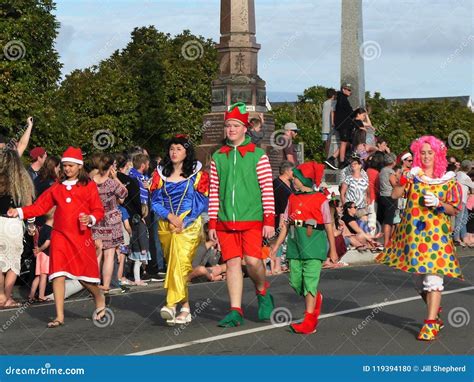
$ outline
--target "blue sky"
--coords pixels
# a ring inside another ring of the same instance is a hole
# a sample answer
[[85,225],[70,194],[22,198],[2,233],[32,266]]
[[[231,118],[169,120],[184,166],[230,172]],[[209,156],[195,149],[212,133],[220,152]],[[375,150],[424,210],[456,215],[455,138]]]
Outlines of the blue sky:
[[[375,59],[365,61],[366,90],[381,92],[385,98],[426,97],[466,95],[474,95],[474,77],[473,54],[474,50],[473,7],[472,0],[363,0],[364,40],[375,46]],[[266,81],[268,92],[302,93],[305,88],[316,84],[337,87],[340,81],[340,48],[341,0],[256,0],[257,41],[262,47],[259,54],[259,74]],[[219,41],[220,0],[57,0],[57,18],[61,25],[56,45],[64,65],[63,75],[74,69],[88,67],[109,56],[114,50],[124,48],[134,27],[153,25],[159,30],[174,35],[188,28],[192,33]]]

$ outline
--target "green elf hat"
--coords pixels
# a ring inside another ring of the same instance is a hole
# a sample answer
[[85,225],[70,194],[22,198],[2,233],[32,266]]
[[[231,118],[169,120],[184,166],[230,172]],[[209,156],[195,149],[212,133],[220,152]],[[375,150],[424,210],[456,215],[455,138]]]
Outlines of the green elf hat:
[[324,165],[313,161],[309,161],[311,162],[306,162],[293,169],[293,173],[295,177],[296,177],[301,181],[304,186],[311,188],[315,187],[319,188],[323,177],[324,171]]
[[247,127],[248,126],[249,114],[247,111],[246,104],[242,102],[237,102],[230,106],[228,111],[225,114],[225,121],[230,120],[234,120],[238,121]]

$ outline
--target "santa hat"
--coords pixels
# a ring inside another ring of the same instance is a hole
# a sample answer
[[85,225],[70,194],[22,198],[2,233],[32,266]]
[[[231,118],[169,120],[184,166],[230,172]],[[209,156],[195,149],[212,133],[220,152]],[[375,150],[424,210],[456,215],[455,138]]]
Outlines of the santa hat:
[[234,120],[238,121],[247,127],[248,126],[249,114],[246,109],[246,105],[242,102],[238,102],[230,106],[229,109],[230,110],[225,113],[225,121],[230,120]]
[[62,162],[70,162],[82,165],[83,163],[83,157],[81,149],[70,146],[65,151],[62,156],[61,161]]
[[311,162],[306,162],[293,169],[293,173],[295,177],[296,177],[302,182],[304,186],[312,188],[313,186],[320,187],[323,176],[325,166],[313,161],[309,161]]

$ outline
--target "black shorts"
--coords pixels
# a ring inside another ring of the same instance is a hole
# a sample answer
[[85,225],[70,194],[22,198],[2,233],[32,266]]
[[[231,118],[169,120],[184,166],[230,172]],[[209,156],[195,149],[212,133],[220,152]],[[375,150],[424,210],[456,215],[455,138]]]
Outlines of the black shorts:
[[351,121],[349,120],[346,124],[346,122],[341,124],[338,128],[339,133],[341,142],[352,142],[354,130],[354,128]]
[[393,199],[389,196],[379,196],[378,208],[380,221],[382,224],[386,224],[393,225],[395,215],[397,208],[397,199]]

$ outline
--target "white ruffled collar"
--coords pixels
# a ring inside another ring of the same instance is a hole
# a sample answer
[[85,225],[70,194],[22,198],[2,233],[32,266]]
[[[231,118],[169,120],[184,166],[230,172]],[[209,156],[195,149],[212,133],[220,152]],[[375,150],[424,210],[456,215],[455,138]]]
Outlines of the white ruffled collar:
[[68,186],[72,186],[77,184],[78,180],[79,179],[74,179],[76,180],[66,180],[62,182],[63,185]]
[[432,178],[425,175],[421,167],[415,167],[410,170],[410,174],[415,178],[421,182],[428,184],[442,184],[454,178],[455,178],[456,174],[452,171],[449,171],[444,174],[441,178]]
[[[201,162],[199,161],[197,161],[196,165],[192,174],[187,178],[185,179],[189,179],[190,178],[199,172],[202,168],[203,167]],[[160,176],[163,180],[167,181],[167,177],[163,175],[162,170],[164,169],[160,166],[158,166],[157,169],[157,171]]]

